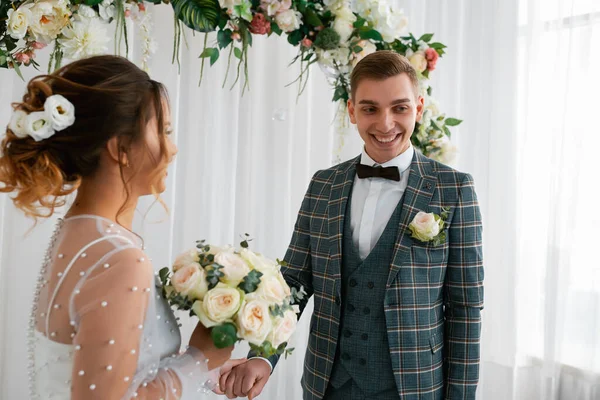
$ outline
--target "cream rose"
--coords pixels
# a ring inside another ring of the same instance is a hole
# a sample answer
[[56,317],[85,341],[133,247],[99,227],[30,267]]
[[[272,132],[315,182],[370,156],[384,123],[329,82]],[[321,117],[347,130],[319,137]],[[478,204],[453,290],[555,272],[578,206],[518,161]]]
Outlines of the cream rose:
[[24,5],[15,10],[10,8],[7,15],[8,19],[7,24],[7,31],[12,38],[18,40],[23,39],[25,36],[32,20],[32,16],[29,5]]
[[271,341],[272,346],[276,348],[283,343],[289,340],[296,329],[298,318],[296,314],[293,310],[289,310],[284,313],[284,318],[279,317],[274,320],[272,332],[267,336],[270,343]]
[[31,29],[37,41],[48,44],[56,38],[64,27],[68,25],[71,13],[65,0],[47,0],[35,3],[31,9],[32,16]]
[[421,51],[417,51],[409,58],[410,64],[414,67],[416,71],[420,73],[424,72],[427,68],[427,60],[423,52]]
[[53,129],[58,131],[63,130],[72,125],[75,121],[75,110],[73,105],[71,102],[61,95],[52,95],[45,100],[44,109],[46,113],[50,118]]
[[290,9],[279,13],[275,16],[275,20],[279,27],[281,29],[285,32],[291,32],[298,29],[302,20],[302,15],[297,11]]
[[214,262],[224,267],[221,271],[225,274],[223,280],[234,286],[238,285],[250,271],[250,269],[246,261],[236,254],[231,252],[222,252],[215,255]]
[[255,294],[259,297],[269,302],[281,305],[285,299],[287,297],[291,295],[290,288],[284,280],[280,273],[275,274],[263,275],[261,278],[261,282]]
[[437,219],[433,213],[426,213],[421,211],[417,213],[417,214],[411,223],[410,222],[409,228],[415,238],[424,242],[427,242],[435,238],[440,232],[440,223],[441,221]]
[[248,295],[237,316],[237,322],[239,329],[238,336],[252,344],[261,345],[266,339],[272,328],[272,323],[268,304],[265,300],[258,298],[253,295]]
[[230,321],[240,308],[243,299],[241,291],[237,289],[228,287],[224,284],[220,284],[208,291],[204,297],[203,301],[196,301],[192,308],[193,312],[197,315],[205,327],[210,328],[222,324],[223,322]]
[[279,271],[279,265],[275,262],[259,254],[255,253],[250,250],[246,249],[242,249],[240,252],[240,256],[249,263],[251,267],[266,275],[275,273]]
[[181,268],[186,265],[193,263],[198,263],[199,261],[198,251],[195,249],[190,249],[190,250],[178,256],[175,261],[173,265],[173,271],[177,272]]
[[199,264],[192,262],[179,268],[173,275],[170,282],[176,291],[187,297],[195,300],[199,299],[202,300],[205,296],[208,290],[208,284],[206,280],[206,272]]

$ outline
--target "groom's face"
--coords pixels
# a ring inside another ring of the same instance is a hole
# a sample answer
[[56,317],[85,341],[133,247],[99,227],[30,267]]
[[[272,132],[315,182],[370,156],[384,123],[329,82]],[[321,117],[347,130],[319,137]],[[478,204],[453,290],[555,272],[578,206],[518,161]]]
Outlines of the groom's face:
[[379,163],[384,163],[394,158],[408,149],[410,145],[410,139],[414,130],[416,122],[420,121],[423,110],[423,98],[418,95],[407,74],[401,74],[384,80],[377,80],[365,79],[360,81],[356,89],[354,99],[348,100],[348,108],[351,122],[356,125],[360,135],[365,144],[365,150],[372,159]]

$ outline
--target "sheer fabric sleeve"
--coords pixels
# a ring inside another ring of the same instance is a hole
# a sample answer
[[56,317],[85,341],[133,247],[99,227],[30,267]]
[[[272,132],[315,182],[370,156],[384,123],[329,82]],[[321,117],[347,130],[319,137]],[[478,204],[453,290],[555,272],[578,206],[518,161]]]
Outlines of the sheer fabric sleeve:
[[69,313],[74,330],[73,344],[74,350],[71,390],[73,400],[101,399],[105,400],[134,398],[143,399],[198,399],[215,386],[217,371],[208,372],[206,360],[200,351],[190,347],[185,352],[161,358],[159,352],[160,340],[154,296],[156,296],[153,268],[146,255],[139,248],[125,248],[109,256],[76,285],[70,304]]

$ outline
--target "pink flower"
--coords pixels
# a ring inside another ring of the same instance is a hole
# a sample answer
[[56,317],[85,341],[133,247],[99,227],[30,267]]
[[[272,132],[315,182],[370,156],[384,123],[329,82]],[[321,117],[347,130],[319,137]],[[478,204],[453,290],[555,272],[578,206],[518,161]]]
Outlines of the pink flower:
[[125,10],[124,14],[126,18],[130,17],[131,13],[131,11],[129,10]]
[[42,49],[46,47],[47,45],[43,43],[39,42],[36,41],[36,42],[31,43],[31,47],[35,49]]
[[30,56],[27,54],[22,52],[18,52],[14,54],[14,59],[17,61],[26,65],[29,64],[30,60]]
[[311,47],[313,43],[312,40],[309,39],[305,37],[302,41],[301,43],[303,47],[309,48]]
[[436,50],[432,48],[429,48],[425,50],[425,55],[427,62],[427,68],[429,71],[433,71],[439,58],[439,55]]
[[146,10],[145,5],[142,3],[138,3],[139,10],[142,12],[145,12]]
[[262,13],[256,13],[253,18],[249,29],[251,33],[256,34],[263,35],[271,33],[271,24]]
[[234,32],[233,34],[232,32],[231,38],[234,40],[240,41],[241,40],[241,36],[240,33],[236,32]]

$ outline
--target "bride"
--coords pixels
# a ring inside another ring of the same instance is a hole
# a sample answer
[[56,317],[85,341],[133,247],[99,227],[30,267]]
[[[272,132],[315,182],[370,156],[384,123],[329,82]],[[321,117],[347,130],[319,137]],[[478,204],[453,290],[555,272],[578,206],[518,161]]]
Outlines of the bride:
[[[178,150],[169,137],[172,131],[165,88],[123,57],[99,56],[72,63],[54,73],[31,80],[22,101],[13,104],[14,112],[0,149],[0,191],[14,193],[13,203],[27,215],[36,219],[49,217],[66,202],[64,197],[76,191],[76,197],[65,218],[59,220],[41,269],[30,322],[29,367],[31,398],[40,399],[196,399],[215,387],[219,369],[230,357],[232,348],[215,349],[207,329],[198,323],[185,352],[180,352],[181,338],[177,322],[168,305],[161,297],[161,290],[150,260],[144,251],[143,240],[131,231],[133,215],[139,196],[164,192],[167,168]],[[228,361],[222,371],[242,361]]]

